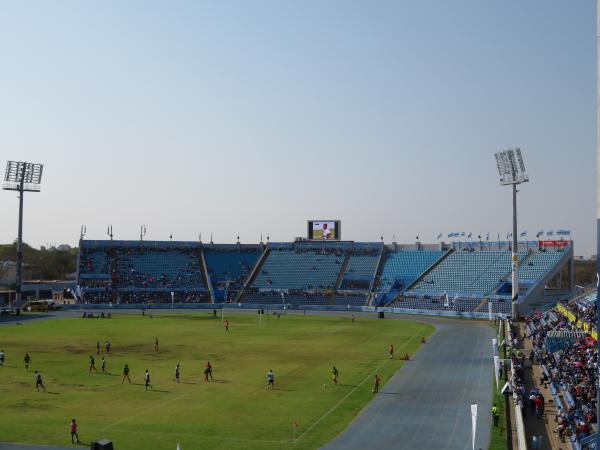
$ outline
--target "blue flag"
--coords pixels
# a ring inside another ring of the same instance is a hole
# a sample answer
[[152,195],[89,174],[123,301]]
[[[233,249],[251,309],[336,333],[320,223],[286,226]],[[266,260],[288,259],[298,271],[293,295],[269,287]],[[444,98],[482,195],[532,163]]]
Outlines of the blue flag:
[[437,237],[438,241],[442,236],[443,235],[441,232]]
[[561,229],[556,231],[556,235],[564,236],[572,234],[570,230],[562,229]]
[[547,237],[548,236],[552,236],[554,235],[554,231],[552,230],[550,230],[546,232]]
[[520,233],[520,237],[524,237],[527,236],[527,231],[524,231]]

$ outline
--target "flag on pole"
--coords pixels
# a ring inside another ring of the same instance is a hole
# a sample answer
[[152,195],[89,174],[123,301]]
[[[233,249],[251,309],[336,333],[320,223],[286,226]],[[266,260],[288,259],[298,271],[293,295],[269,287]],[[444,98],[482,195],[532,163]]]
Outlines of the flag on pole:
[[544,234],[544,230],[539,230],[536,234],[536,238],[538,238],[542,235]]
[[489,232],[487,232],[486,239],[488,242],[489,240]]
[[437,236],[437,240],[439,240],[442,236],[444,234],[441,233]]
[[548,236],[552,236],[554,235],[554,231],[552,230],[550,230],[546,232],[547,237]]
[[477,404],[471,404],[471,408],[472,428],[472,449],[475,450],[475,440],[476,432],[477,412]]
[[472,232],[469,232],[467,237],[470,238],[472,237]]
[[494,369],[496,385],[497,390],[498,390],[499,384],[499,367],[500,363],[498,354],[493,357],[494,361]]
[[566,236],[571,234],[571,230],[561,229],[556,231],[556,235],[562,236]]
[[526,230],[520,233],[520,237],[525,237],[527,236],[527,232]]
[[449,306],[449,299],[447,291],[444,296],[444,307],[448,308]]

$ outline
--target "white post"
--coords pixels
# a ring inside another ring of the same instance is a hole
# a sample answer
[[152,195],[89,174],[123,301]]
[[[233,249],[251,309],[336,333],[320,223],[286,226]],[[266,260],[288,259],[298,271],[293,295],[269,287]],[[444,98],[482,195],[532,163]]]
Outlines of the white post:
[[222,312],[221,317],[222,323],[224,319],[224,305],[222,302],[222,306],[221,311]]
[[172,305],[172,309],[174,309],[174,300],[175,294],[172,290],[171,295]]

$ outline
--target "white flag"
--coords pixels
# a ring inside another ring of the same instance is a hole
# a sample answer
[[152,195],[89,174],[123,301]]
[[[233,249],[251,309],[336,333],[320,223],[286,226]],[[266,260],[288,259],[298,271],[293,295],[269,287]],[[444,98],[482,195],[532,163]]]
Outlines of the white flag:
[[449,300],[448,295],[449,294],[445,293],[444,302],[444,307],[448,308],[449,306]]
[[496,338],[493,338],[492,341],[493,350],[493,354],[494,356],[498,356],[498,346],[497,348],[498,342]]
[[176,450],[181,450],[180,447],[179,443],[178,442]]
[[477,412],[477,404],[471,404],[471,408],[472,426],[472,446],[473,450],[475,450],[475,440],[476,432]]
[[488,305],[489,319],[491,321],[493,320],[492,313],[492,302],[490,301],[488,301]]
[[496,384],[497,389],[498,391],[499,377],[499,370],[500,366],[499,357],[500,356],[496,355],[492,358],[494,358],[494,369]]

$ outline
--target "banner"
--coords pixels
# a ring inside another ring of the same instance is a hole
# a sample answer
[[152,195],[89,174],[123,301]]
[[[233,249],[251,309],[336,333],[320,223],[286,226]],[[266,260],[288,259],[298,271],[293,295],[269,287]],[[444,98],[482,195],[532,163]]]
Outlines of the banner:
[[490,301],[488,301],[488,306],[489,320],[491,321],[493,320],[492,311],[492,302]]
[[477,404],[471,404],[471,408],[472,428],[472,449],[475,450],[475,440],[476,432],[477,412]]
[[498,356],[498,342],[497,338],[493,338],[492,340],[493,352],[493,356]]
[[500,366],[499,357],[498,355],[494,355],[494,371],[495,375],[496,385],[497,390],[498,390],[499,384],[499,370]]

